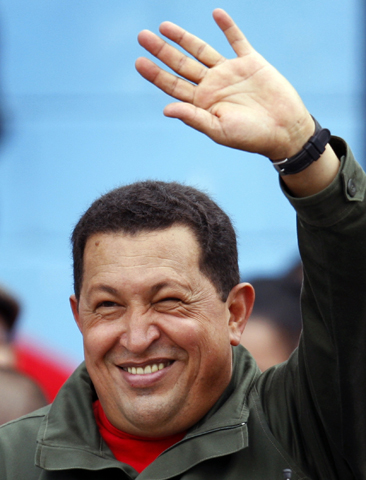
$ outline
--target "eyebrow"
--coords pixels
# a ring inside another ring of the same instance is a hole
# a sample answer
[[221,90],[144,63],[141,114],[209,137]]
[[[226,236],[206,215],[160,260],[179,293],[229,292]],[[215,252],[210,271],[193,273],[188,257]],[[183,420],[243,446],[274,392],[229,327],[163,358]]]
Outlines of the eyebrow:
[[113,295],[117,295],[118,293],[117,289],[105,284],[99,284],[92,286],[88,293],[91,293],[95,291],[100,291],[112,294]]
[[158,293],[161,290],[166,287],[177,287],[186,291],[190,291],[190,289],[178,282],[172,281],[170,282],[160,282],[155,285],[151,288],[151,293],[154,294]]
[[[150,291],[153,295],[157,293],[161,290],[166,287],[178,287],[188,292],[192,290],[178,282],[172,281],[170,282],[160,282],[154,285],[150,289]],[[93,293],[95,291],[100,291],[108,293],[112,295],[118,295],[119,291],[115,288],[107,284],[98,284],[91,287],[89,293]]]

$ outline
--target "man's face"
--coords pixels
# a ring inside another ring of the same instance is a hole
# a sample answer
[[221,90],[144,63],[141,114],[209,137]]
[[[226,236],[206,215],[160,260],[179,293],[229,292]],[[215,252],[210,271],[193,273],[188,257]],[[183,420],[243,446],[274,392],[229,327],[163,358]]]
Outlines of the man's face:
[[246,317],[238,307],[232,312],[233,294],[229,295],[227,302],[222,302],[213,284],[199,270],[199,246],[191,231],[184,226],[174,226],[167,229],[133,236],[121,233],[96,234],[87,240],[84,256],[84,273],[79,304],[71,297],[73,313],[83,336],[86,365],[106,415],[112,424],[123,431],[142,436],[165,436],[186,430],[198,421],[214,404],[230,381],[232,364],[231,344],[239,344],[244,319],[238,321],[238,317]]

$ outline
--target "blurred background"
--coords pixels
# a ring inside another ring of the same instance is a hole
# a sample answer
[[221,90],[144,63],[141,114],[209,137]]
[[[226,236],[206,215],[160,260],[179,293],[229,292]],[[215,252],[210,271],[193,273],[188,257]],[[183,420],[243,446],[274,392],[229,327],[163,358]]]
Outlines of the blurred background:
[[177,121],[165,118],[161,112],[170,99],[137,75],[134,60],[145,53],[136,41],[138,31],[147,28],[157,32],[161,21],[171,20],[206,40],[227,57],[234,55],[210,14],[215,7],[225,8],[234,18],[255,48],[281,71],[297,89],[311,113],[334,134],[345,137],[361,163],[364,156],[365,13],[362,0],[308,0],[304,2],[289,0],[224,0],[219,4],[210,0],[102,0],[0,0],[0,93],[1,115],[0,160],[0,282],[16,294],[22,306],[17,329],[18,338],[36,342],[51,354],[65,359],[65,363],[75,365],[82,360],[82,340],[72,317],[68,299],[73,290],[69,239],[72,228],[82,213],[96,197],[119,185],[146,178],[181,181],[205,190],[232,216],[239,237],[240,267],[243,278],[282,275],[298,260],[294,213],[280,193],[276,174],[266,159],[221,147]]

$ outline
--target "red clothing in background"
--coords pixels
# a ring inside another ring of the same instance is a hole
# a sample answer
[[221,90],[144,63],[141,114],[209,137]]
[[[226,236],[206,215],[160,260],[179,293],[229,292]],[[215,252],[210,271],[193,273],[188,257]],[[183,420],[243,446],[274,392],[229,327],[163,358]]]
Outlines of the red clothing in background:
[[63,362],[59,355],[55,359],[51,357],[51,354],[33,345],[21,342],[15,342],[14,349],[16,360],[15,368],[22,373],[30,377],[41,387],[48,402],[52,402],[61,387],[74,370],[70,363]]

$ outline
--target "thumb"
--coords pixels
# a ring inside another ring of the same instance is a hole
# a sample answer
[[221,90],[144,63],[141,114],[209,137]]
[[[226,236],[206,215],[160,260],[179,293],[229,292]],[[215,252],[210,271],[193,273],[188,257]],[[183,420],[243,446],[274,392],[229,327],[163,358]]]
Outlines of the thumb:
[[180,102],[178,103],[171,103],[164,108],[164,115],[171,118],[176,118],[198,131],[205,134],[216,142],[220,143],[219,140],[221,129],[218,118],[202,108],[197,107],[189,103]]

